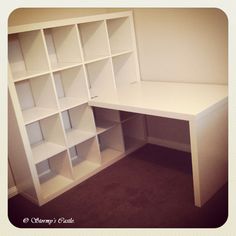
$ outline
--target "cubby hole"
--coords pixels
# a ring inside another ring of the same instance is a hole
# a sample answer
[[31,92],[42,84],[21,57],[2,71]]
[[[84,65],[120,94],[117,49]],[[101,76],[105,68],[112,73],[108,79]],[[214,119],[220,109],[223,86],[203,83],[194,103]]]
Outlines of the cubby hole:
[[44,46],[42,33],[39,29],[34,31],[26,32],[15,34],[10,34],[8,38],[8,54],[9,62],[14,82],[17,81],[35,76],[37,76],[48,72],[49,68],[47,61],[46,50]]
[[126,151],[130,151],[142,146],[142,145],[146,143],[146,132],[145,119],[144,115],[140,114],[135,114],[135,112],[133,118],[129,119],[122,123],[122,127],[123,131],[125,148]]
[[118,124],[118,125],[98,135],[99,146],[101,154],[101,158],[102,164],[105,164],[112,161],[117,158],[121,156],[124,152],[124,145],[122,131],[120,124]]
[[46,29],[44,31],[47,48],[52,69],[57,70],[70,67],[81,63],[82,61],[80,47],[79,42],[79,38],[77,30],[76,25],[68,25],[70,26],[65,26]]
[[37,77],[21,81],[16,83],[16,90],[21,108],[25,124],[27,124],[46,117],[56,113],[58,108],[57,107],[57,103],[52,81],[50,75],[45,75]]
[[90,95],[91,98],[104,94],[104,89],[107,91],[111,92],[115,92],[115,84],[113,80],[113,76],[112,67],[111,61],[108,59],[107,59],[95,62],[86,64],[87,75],[88,79]]
[[101,160],[101,159],[99,151],[98,144],[95,137],[94,137],[70,148],[69,150],[70,156],[72,162],[73,170],[74,175],[76,179],[84,177],[89,174],[90,174],[100,166]]
[[119,111],[111,109],[101,108],[97,107],[93,107],[93,111],[95,120],[97,134],[100,134],[110,129],[116,125],[120,121],[119,112]]
[[70,108],[87,102],[88,100],[88,92],[86,84],[86,81],[83,68],[82,66],[77,66],[79,67],[76,67],[56,72],[53,74],[56,87],[57,94],[59,101],[60,107],[63,111]]
[[119,114],[120,112],[120,120],[121,122],[125,122],[129,120],[130,119],[134,118],[134,117],[139,115],[136,113],[124,111],[120,111]]
[[83,23],[78,25],[84,55],[85,61],[87,61],[109,56],[109,49],[108,38],[106,34],[105,22],[103,21],[94,21],[96,22]]
[[112,58],[113,63],[114,73],[116,85],[118,88],[126,86],[133,82],[137,81],[137,75],[138,77],[137,70],[134,54],[132,53],[128,53],[122,55],[116,56]]
[[34,122],[30,124],[26,125],[26,129],[31,147],[32,151],[33,158],[33,162],[37,164],[38,163],[44,160],[65,150],[66,148],[65,144],[65,140],[63,131],[59,115],[57,114],[38,121]]
[[62,112],[62,117],[64,125],[64,128],[66,133],[68,146],[71,147],[76,145],[95,136],[96,130],[95,132],[95,128],[92,110],[87,104],[83,104],[83,105],[78,106],[68,110]]
[[109,38],[110,43],[111,51],[113,55],[118,53],[118,54],[123,52],[130,51],[133,49],[133,45],[132,38],[131,30],[130,19],[127,17],[123,17],[121,18],[115,19],[111,19],[107,20],[107,26]]
[[40,183],[41,191],[43,198],[46,199],[51,197],[55,194],[57,195],[67,187],[73,182],[73,177],[69,158],[66,150],[48,159],[36,164],[36,168],[38,175]]

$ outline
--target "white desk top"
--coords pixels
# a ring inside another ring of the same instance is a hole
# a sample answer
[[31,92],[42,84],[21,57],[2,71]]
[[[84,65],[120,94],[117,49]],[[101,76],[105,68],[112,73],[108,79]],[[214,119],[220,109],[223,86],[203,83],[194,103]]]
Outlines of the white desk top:
[[227,102],[227,93],[228,87],[225,85],[217,85],[201,84],[183,83],[161,82],[141,81],[119,89],[115,92],[107,93],[93,99],[89,101],[89,105],[99,107],[128,111],[145,114],[185,120],[191,120],[209,111],[221,103]]

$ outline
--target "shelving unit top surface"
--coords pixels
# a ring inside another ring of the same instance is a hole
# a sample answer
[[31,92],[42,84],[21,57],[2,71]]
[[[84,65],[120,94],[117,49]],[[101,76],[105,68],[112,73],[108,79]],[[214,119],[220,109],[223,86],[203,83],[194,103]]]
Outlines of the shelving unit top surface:
[[102,20],[111,19],[115,18],[132,16],[132,11],[124,11],[120,12],[103,14],[99,14],[87,16],[78,17],[74,18],[69,18],[58,20],[53,20],[41,22],[36,22],[28,24],[13,26],[8,27],[8,34],[10,34],[29,31],[42,29],[59,27],[64,26],[89,22],[93,22]]
[[165,117],[186,120],[191,120],[199,116],[212,109],[219,104],[227,101],[228,91],[228,85],[199,84],[185,83],[163,82],[141,81],[140,82],[132,83],[125,87],[118,88],[116,93],[105,93],[89,101],[89,105],[93,106],[120,110]]

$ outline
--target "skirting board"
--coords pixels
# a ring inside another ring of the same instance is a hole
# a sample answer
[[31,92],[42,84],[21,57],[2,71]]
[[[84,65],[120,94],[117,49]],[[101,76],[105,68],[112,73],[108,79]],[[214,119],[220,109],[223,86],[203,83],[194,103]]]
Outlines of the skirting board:
[[161,146],[177,150],[187,152],[191,152],[190,144],[181,143],[173,141],[161,139],[154,137],[147,137],[147,143],[148,143]]
[[18,194],[18,190],[17,190],[16,186],[14,186],[8,189],[8,198],[9,198],[13,197]]

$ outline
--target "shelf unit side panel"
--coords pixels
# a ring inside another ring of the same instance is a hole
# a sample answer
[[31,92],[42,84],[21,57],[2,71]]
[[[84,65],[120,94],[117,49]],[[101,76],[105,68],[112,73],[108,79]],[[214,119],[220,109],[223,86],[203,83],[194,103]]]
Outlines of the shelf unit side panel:
[[[17,188],[19,193],[23,193],[28,196],[32,199],[36,201],[40,200],[40,194],[39,181],[38,181],[36,169],[33,163],[31,150],[27,135],[23,123],[23,119],[16,115],[17,111],[20,112],[20,109],[16,108],[17,104],[13,97],[15,97],[12,90],[9,85],[8,108],[8,157],[10,161],[16,183]],[[11,141],[14,140],[14,142]]]
[[18,39],[17,35],[10,35],[8,39],[8,56],[11,69],[13,75],[17,73],[25,72],[26,70],[26,68],[22,52],[19,40]]

